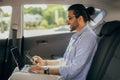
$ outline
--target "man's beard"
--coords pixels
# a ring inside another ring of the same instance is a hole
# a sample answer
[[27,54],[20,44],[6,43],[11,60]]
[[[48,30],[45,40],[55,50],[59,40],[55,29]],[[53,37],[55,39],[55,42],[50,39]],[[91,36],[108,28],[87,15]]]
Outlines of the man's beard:
[[77,29],[78,25],[75,25],[71,27],[70,30],[71,32]]
[[74,26],[71,28],[70,29],[71,32],[75,30],[76,30],[76,26]]
[[79,25],[77,20],[72,26],[71,24],[70,30],[71,32],[77,29]]

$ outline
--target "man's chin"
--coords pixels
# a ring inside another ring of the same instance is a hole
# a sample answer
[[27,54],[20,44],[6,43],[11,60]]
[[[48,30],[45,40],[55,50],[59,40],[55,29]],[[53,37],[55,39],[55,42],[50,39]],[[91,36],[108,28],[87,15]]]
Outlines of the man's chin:
[[70,29],[71,32],[75,30]]
[[71,33],[72,31],[76,31],[74,30],[76,29],[70,28]]

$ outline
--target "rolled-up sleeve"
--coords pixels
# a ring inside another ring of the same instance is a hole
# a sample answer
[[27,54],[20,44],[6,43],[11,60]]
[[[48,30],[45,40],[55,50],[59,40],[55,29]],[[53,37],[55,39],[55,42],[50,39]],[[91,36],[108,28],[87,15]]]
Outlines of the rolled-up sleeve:
[[[84,35],[83,37],[85,38],[79,39],[79,41],[77,41],[75,47],[74,45],[73,50],[75,53],[74,52],[75,56],[73,56],[73,58],[70,64],[66,65],[62,65],[59,67],[59,71],[62,77],[63,76],[65,79],[66,80],[68,80],[73,78],[77,76],[76,75],[83,73],[85,73],[82,71],[86,68],[85,67],[87,68],[86,71],[90,70],[89,69],[89,67],[94,54],[96,50],[97,46],[96,38],[92,36],[87,35],[89,36]],[[88,64],[89,66],[87,66]]]

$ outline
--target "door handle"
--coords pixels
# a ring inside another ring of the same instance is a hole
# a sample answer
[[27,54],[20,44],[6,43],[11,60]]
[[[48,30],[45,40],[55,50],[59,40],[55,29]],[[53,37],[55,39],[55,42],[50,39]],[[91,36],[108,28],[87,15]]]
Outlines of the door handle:
[[49,42],[45,40],[38,40],[37,42],[36,40],[36,44],[47,44]]

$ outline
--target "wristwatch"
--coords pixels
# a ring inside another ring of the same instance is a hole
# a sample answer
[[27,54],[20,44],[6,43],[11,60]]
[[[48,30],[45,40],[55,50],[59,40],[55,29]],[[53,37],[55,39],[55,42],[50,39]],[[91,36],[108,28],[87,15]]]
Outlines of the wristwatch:
[[44,66],[43,68],[44,70],[44,74],[49,74],[49,67],[48,66]]

